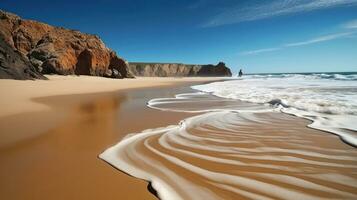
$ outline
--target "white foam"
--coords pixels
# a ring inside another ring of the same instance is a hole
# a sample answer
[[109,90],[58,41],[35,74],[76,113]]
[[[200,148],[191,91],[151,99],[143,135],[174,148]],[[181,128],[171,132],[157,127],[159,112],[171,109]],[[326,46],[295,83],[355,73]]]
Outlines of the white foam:
[[[271,135],[258,132],[245,132],[241,129],[249,127],[251,123],[261,126],[276,119],[260,117],[265,115],[254,113],[238,113],[230,111],[222,111],[218,112],[210,112],[185,119],[177,125],[154,129],[149,129],[125,138],[117,144],[101,154],[100,158],[133,176],[150,181],[161,199],[169,200],[188,199],[225,199],[220,194],[209,190],[188,177],[186,177],[176,170],[170,169],[169,166],[174,166],[187,172],[212,185],[218,190],[228,191],[248,198],[267,199],[324,199],[323,197],[307,192],[302,192],[293,188],[307,189],[338,195],[347,198],[355,198],[355,194],[348,191],[342,191],[332,186],[336,180],[329,180],[329,176],[340,177],[348,181],[345,185],[355,188],[356,178],[349,178],[335,170],[333,175],[330,171],[321,171],[317,169],[324,167],[353,170],[357,169],[355,162],[355,157],[349,156],[348,151],[340,152],[333,149],[326,149],[326,153],[319,148],[311,152],[303,148],[280,148],[261,145],[248,147],[239,145],[242,140],[248,141],[251,145],[258,140],[283,140],[286,144],[299,137],[298,135],[275,135],[272,139]],[[205,166],[205,162],[214,163],[214,165],[226,165],[238,168],[263,168],[263,172],[243,170],[240,175],[235,174],[235,170],[220,171],[213,167]],[[229,142],[215,138],[219,133],[223,134],[227,133],[231,136],[237,137]],[[294,167],[294,165],[306,164],[308,168]],[[299,147],[299,143],[292,143],[287,146]],[[319,184],[316,180],[327,182],[330,184]],[[341,164],[342,161],[352,162],[350,164]],[[284,184],[292,185],[295,187],[283,187]],[[190,162],[194,159],[200,159],[200,162]],[[274,170],[273,175],[264,172]],[[271,126],[282,127],[279,123]],[[205,133],[201,136],[197,131]],[[283,165],[288,162],[293,165]],[[264,162],[268,160],[276,162]]]
[[[296,134],[280,134],[271,135],[244,131],[245,127],[249,127],[253,124],[265,127],[266,123],[289,130],[289,127],[278,123],[280,119],[269,118],[257,113],[266,112],[282,112],[291,114],[311,120],[310,127],[328,131],[339,135],[341,139],[353,145],[357,145],[356,132],[348,130],[357,130],[357,81],[352,77],[324,74],[308,75],[252,76],[244,79],[222,82],[218,82],[192,87],[203,92],[179,94],[172,98],[163,98],[150,100],[147,105],[152,108],[166,111],[204,113],[184,120],[178,124],[162,128],[144,130],[140,133],[131,134],[118,143],[101,154],[100,158],[131,175],[151,182],[161,199],[169,200],[190,199],[224,199],[219,194],[209,190],[168,167],[175,166],[193,174],[213,186],[218,190],[228,191],[248,198],[259,199],[326,199],[313,193],[298,191],[305,188],[350,199],[356,198],[356,194],[347,190],[343,191],[332,185],[336,183],[355,188],[356,179],[339,172],[345,170],[356,170],[355,159],[355,151],[342,149],[327,149],[317,146],[312,146],[306,139]],[[261,168],[267,171],[273,170],[272,174],[244,170],[237,176],[233,170],[219,171],[203,164],[212,163],[216,165],[226,165],[239,168]],[[286,147],[274,147],[264,144],[264,140],[268,145],[270,141],[288,143]],[[236,104],[237,100],[254,102],[243,106],[240,101]],[[320,168],[331,168],[331,171],[319,171]],[[211,93],[224,99],[213,97],[205,92]],[[202,160],[198,163],[191,161],[195,159]],[[307,167],[294,167],[301,164]],[[286,184],[294,187],[282,187]],[[320,180],[327,184],[319,184]],[[293,165],[283,165],[288,162]]]
[[357,146],[357,82],[356,75],[324,74],[303,75],[283,74],[278,75],[252,75],[240,80],[234,80],[193,86],[192,88],[201,91],[209,93],[219,97],[231,99],[236,99],[249,102],[265,104],[275,104],[280,107],[280,111],[308,119],[313,121],[310,127],[334,133],[338,135],[347,143]]
[[[158,129],[151,131],[145,131],[140,134],[136,134],[131,136],[132,137],[127,137],[117,144],[107,149],[101,154],[98,156],[102,159],[119,169],[122,170],[131,175],[138,178],[144,179],[152,183],[153,188],[157,189],[160,188],[158,196],[163,199],[181,200],[180,196],[176,193],[174,189],[171,187],[163,180],[159,177],[149,173],[136,166],[124,161],[126,158],[126,156],[122,154],[132,147],[132,143],[147,137],[154,135],[159,134],[166,131],[177,128],[176,126],[172,126],[164,128]],[[138,154],[135,154],[135,149],[134,152],[132,151],[136,157],[136,158],[146,162],[149,165],[156,165],[156,163],[149,158],[142,158],[142,155]],[[179,180],[182,179],[171,171],[167,169],[165,172],[173,177],[177,178],[177,179],[184,183],[184,180]],[[161,168],[164,169],[164,166]]]

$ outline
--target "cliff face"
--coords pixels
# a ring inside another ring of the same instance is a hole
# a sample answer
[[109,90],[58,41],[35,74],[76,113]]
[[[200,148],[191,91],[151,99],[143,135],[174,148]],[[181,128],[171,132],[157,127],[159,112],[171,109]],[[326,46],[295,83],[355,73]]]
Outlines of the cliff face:
[[42,74],[36,71],[36,70],[25,56],[18,52],[7,43],[0,36],[0,78],[13,79],[25,80],[26,79],[46,79]]
[[140,63],[131,62],[129,65],[130,70],[135,76],[162,77],[173,77],[196,76],[233,76],[229,68],[225,66],[225,63],[221,62],[216,65],[189,65],[177,63]]
[[131,63],[130,65],[123,59],[116,55],[116,53],[105,46],[101,39],[95,35],[85,34],[78,31],[51,26],[37,21],[22,19],[16,15],[9,13],[0,10],[0,78],[25,79],[46,79],[42,74],[56,74],[67,75],[71,74],[101,76],[116,78],[133,78],[133,74],[139,76],[157,76],[161,77],[174,76],[178,77],[187,76],[231,76],[231,71],[222,63],[215,65],[190,65],[171,63],[164,64],[156,63]]
[[52,26],[31,20],[24,20],[17,16],[0,10],[0,78],[28,79],[31,78],[45,78],[40,74],[47,74],[52,73],[65,75],[70,74],[103,76],[117,78],[122,78],[133,77],[129,71],[127,62],[123,59],[117,56],[115,52],[106,47],[99,37],[95,35],[86,34],[76,31]]

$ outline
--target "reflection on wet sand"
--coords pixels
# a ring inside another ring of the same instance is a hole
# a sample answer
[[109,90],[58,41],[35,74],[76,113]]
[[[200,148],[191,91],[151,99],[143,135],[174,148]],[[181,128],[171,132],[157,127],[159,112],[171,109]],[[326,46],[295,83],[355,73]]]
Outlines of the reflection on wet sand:
[[[100,157],[121,170],[133,176],[150,181],[162,199],[307,199],[357,199],[357,152],[355,148],[345,144],[334,135],[305,127],[309,122],[296,117],[276,112],[254,113],[248,111],[238,112],[241,102],[219,102],[213,97],[199,95],[188,98],[177,98],[155,99],[149,106],[162,110],[177,110],[197,111],[212,108],[210,112],[186,119],[179,124],[164,128],[152,129],[129,136],[114,146],[106,150]],[[218,109],[222,106],[230,110]],[[254,105],[247,106],[252,108]]]
[[[0,124],[2,128],[0,135],[1,144],[0,149],[0,194],[3,199],[130,199],[157,199],[147,191],[147,182],[133,178],[118,172],[97,157],[105,149],[123,138],[128,133],[156,126],[164,126],[178,121],[190,115],[184,114],[175,115],[146,108],[146,103],[149,99],[161,96],[170,96],[177,92],[173,89],[161,88],[154,89],[133,90],[116,93],[84,95],[77,95],[50,97],[36,100],[51,106],[55,110],[47,114],[37,113],[2,119],[1,122],[10,122],[17,119],[25,120],[32,123],[21,123],[21,127],[8,126],[5,132],[5,124]],[[4,137],[9,132],[14,134],[12,138]],[[35,133],[29,137],[27,133]]]
[[[48,119],[39,117],[35,120],[27,119],[36,124],[46,123],[52,117],[56,118],[57,113],[61,113],[66,112],[65,118],[53,125],[50,130],[45,130],[49,127],[43,127],[42,134],[37,134],[33,137],[20,140],[2,147],[0,153],[1,196],[8,199],[25,199],[30,197],[34,199],[48,198],[51,199],[59,199],[70,198],[76,196],[86,196],[92,193],[86,190],[95,190],[96,186],[91,183],[101,176],[110,176],[110,170],[105,170],[98,174],[96,168],[103,168],[102,163],[96,161],[96,156],[105,143],[110,143],[110,140],[115,140],[114,136],[115,120],[116,111],[125,100],[125,96],[107,96],[96,100],[87,102],[83,105],[73,104],[66,100],[66,97],[51,100],[58,110],[49,115],[45,116]],[[26,128],[31,129],[31,124]],[[66,111],[59,109],[66,108]]]

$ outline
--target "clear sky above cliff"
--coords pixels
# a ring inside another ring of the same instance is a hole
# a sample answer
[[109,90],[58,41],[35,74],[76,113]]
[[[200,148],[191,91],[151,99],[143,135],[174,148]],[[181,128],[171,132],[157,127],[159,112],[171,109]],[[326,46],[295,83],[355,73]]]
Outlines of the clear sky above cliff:
[[257,0],[160,0],[103,0],[99,2],[77,0],[73,1],[17,0],[0,0],[0,8],[17,14],[24,18],[38,20],[52,25],[65,27],[99,35],[108,46],[116,51],[121,56],[130,61],[200,63],[216,63],[222,60],[236,72],[238,68],[243,68],[247,72],[295,72],[328,71],[357,71],[357,0],[271,0],[267,1]]

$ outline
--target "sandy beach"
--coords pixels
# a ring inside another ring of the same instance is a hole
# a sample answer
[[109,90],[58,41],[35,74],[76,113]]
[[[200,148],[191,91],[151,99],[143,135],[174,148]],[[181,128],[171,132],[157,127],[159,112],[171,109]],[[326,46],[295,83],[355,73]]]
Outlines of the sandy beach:
[[203,0],[181,1],[76,1],[62,0],[50,3],[12,0],[0,2],[0,199],[13,200],[99,200],[327,200],[357,200],[357,73],[356,69],[357,37],[357,0],[251,1],[213,1]]
[[[89,76],[71,76],[49,75],[47,77],[51,81],[41,80],[32,81],[32,80],[23,81],[9,80],[11,79],[0,80],[0,91],[3,95],[0,104],[1,108],[0,117],[12,115],[20,113],[29,112],[45,111],[51,109],[47,106],[36,102],[36,98],[65,95],[111,92],[118,90],[149,87],[173,85],[179,83],[195,83],[218,80],[224,79],[223,78],[187,77],[183,78],[157,77],[153,78],[149,77],[138,77],[134,79],[122,79],[120,80]],[[35,101],[31,101],[32,98]]]
[[135,132],[150,128],[165,126],[176,123],[190,114],[176,114],[159,112],[146,107],[146,102],[152,98],[167,96],[171,96],[179,92],[181,86],[215,80],[219,78],[144,78],[117,80],[94,77],[49,76],[50,81],[28,81],[0,80],[0,91],[4,94],[1,99],[0,142],[0,191],[2,198],[13,199],[62,199],[66,198],[87,199],[155,199],[153,195],[148,192],[146,182],[131,177],[119,172],[103,161],[98,158],[99,154],[107,148],[115,144],[128,133]]
[[[118,80],[90,77],[68,77],[50,76],[50,81],[23,81],[1,80],[1,93],[6,94],[2,100],[0,146],[0,192],[5,199],[156,199],[153,190],[148,187],[148,180],[162,179],[173,191],[169,197],[177,196],[184,199],[200,199],[204,197],[211,199],[232,199],[286,198],[290,193],[295,198],[343,198],[357,196],[354,184],[356,179],[354,172],[357,165],[355,149],[342,142],[337,136],[306,127],[311,122],[292,116],[279,113],[248,114],[218,113],[208,117],[200,117],[202,113],[170,111],[170,109],[181,109],[202,110],[206,108],[227,108],[252,109],[255,105],[234,100],[224,99],[208,95],[195,97],[193,102],[187,101],[187,97],[180,99],[173,98],[176,94],[195,92],[187,86],[218,80],[217,78],[145,78]],[[117,143],[127,137],[128,133],[137,133],[139,138],[123,146]],[[180,121],[195,116],[187,125],[187,132],[175,131]],[[166,103],[150,107],[146,103],[155,98]],[[170,126],[170,131],[163,130],[151,135],[156,128]],[[104,154],[101,160],[98,156],[112,146],[110,151]],[[193,166],[200,166],[197,172]],[[126,168],[121,165],[126,164],[131,168]],[[171,159],[180,159],[180,163]],[[268,188],[277,188],[273,192]],[[203,175],[200,170],[206,171]]]

